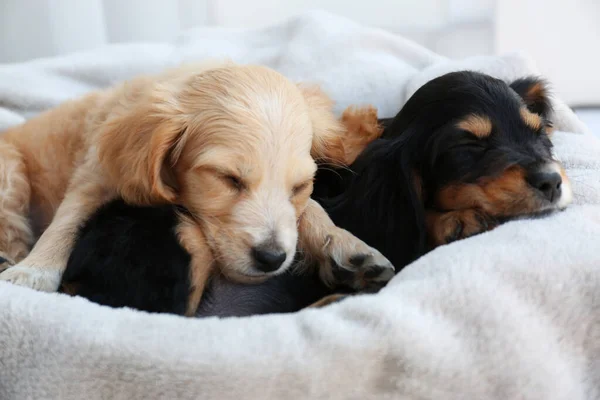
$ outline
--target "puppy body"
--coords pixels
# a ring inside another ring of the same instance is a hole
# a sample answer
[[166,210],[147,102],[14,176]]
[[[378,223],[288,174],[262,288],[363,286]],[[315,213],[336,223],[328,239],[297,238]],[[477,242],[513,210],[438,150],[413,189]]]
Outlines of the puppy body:
[[395,118],[382,121],[385,128],[382,138],[372,143],[351,166],[352,173],[321,171],[319,178],[322,182],[337,181],[337,186],[343,188],[341,194],[320,199],[333,221],[382,251],[392,262],[398,270],[433,248],[492,229],[499,223],[516,218],[539,215],[562,209],[568,205],[572,197],[571,187],[563,168],[552,156],[552,144],[548,136],[552,125],[547,119],[550,109],[545,83],[535,78],[520,79],[510,85],[486,75],[465,71],[445,75],[428,82],[414,94]]
[[[0,211],[0,256],[17,264],[0,274],[0,279],[46,291],[56,291],[79,228],[99,207],[117,197],[136,205],[181,204],[190,214],[178,230],[193,261],[202,267],[192,268],[191,282],[195,289],[194,299],[198,301],[214,266],[230,278],[239,281],[259,281],[285,271],[295,255],[297,240],[302,250],[322,262],[321,279],[332,279],[334,268],[347,267],[356,270],[374,268],[384,274],[376,279],[391,279],[391,265],[381,254],[343,230],[335,227],[322,208],[310,198],[316,158],[339,164],[351,162],[371,138],[364,126],[376,124],[376,118],[370,123],[368,110],[354,113],[355,119],[365,120],[364,125],[341,122],[332,114],[331,101],[319,90],[295,85],[276,72],[262,67],[229,65],[210,69],[185,67],[154,76],[137,78],[114,88],[92,94],[80,100],[69,102],[3,134],[0,143],[3,177],[0,185],[6,206]],[[366,262],[358,267],[348,262],[355,254],[369,254]],[[39,239],[29,254],[28,250],[40,233]]]

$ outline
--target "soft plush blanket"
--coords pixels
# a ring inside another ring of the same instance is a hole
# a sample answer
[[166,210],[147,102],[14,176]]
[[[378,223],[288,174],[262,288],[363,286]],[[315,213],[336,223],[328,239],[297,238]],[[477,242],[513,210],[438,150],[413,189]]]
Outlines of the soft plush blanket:
[[[242,318],[197,320],[167,315],[152,315],[127,309],[115,310],[63,295],[41,293],[0,282],[0,399],[263,399],[600,399],[600,144],[563,103],[555,99],[556,154],[564,163],[575,187],[575,204],[566,211],[544,219],[515,221],[487,233],[439,248],[408,267],[378,294],[357,296],[321,310],[307,310],[294,314]],[[522,56],[484,57],[451,62],[404,39],[327,14],[310,13],[280,25],[257,31],[202,29],[190,31],[174,43],[118,45],[66,57],[0,66],[0,129],[15,124],[61,101],[133,76],[187,61],[226,57],[236,61],[266,64],[297,80],[319,82],[337,101],[338,110],[355,103],[371,103],[379,107],[382,116],[393,116],[412,93],[426,80],[453,69],[477,69],[507,80],[537,72],[531,61]]]

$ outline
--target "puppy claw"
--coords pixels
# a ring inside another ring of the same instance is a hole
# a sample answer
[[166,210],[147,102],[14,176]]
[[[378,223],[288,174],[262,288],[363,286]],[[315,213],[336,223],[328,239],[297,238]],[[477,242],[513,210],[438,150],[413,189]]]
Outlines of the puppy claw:
[[16,285],[22,286],[41,291],[48,292],[57,292],[60,283],[61,273],[54,269],[42,269],[33,267],[21,266],[17,264],[0,273],[0,281],[4,281],[12,283]]

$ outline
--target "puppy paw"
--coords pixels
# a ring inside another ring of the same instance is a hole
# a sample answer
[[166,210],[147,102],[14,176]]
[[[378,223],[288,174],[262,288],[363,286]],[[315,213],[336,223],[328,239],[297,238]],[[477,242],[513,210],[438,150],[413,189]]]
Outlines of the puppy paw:
[[436,246],[446,244],[494,229],[497,225],[497,221],[493,218],[475,209],[468,209],[466,210],[460,210],[443,213],[434,212],[428,213],[427,218],[428,231],[431,242]]
[[324,248],[328,262],[325,272],[324,281],[331,282],[335,286],[347,287],[359,291],[377,291],[393,278],[395,271],[394,267],[388,259],[383,256],[380,252],[366,244],[347,231],[338,228],[333,234],[329,235]]
[[43,269],[34,267],[22,266],[18,264],[0,273],[0,281],[4,281],[41,291],[50,292],[57,292],[61,278],[60,272],[54,269]]
[[350,296],[346,294],[333,294],[327,296],[308,306],[307,308],[321,308],[326,306],[340,301]]

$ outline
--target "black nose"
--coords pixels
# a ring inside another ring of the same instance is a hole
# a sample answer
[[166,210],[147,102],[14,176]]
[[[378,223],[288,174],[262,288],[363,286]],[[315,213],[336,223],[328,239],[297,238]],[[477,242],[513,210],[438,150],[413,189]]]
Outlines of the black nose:
[[562,180],[561,175],[555,172],[538,172],[529,175],[528,180],[529,184],[543,193],[544,197],[551,202],[555,201],[559,198],[561,194],[561,190]]
[[256,268],[264,272],[272,272],[278,269],[282,265],[286,258],[286,253],[279,248],[267,247],[254,247],[252,250],[252,256],[254,259]]

